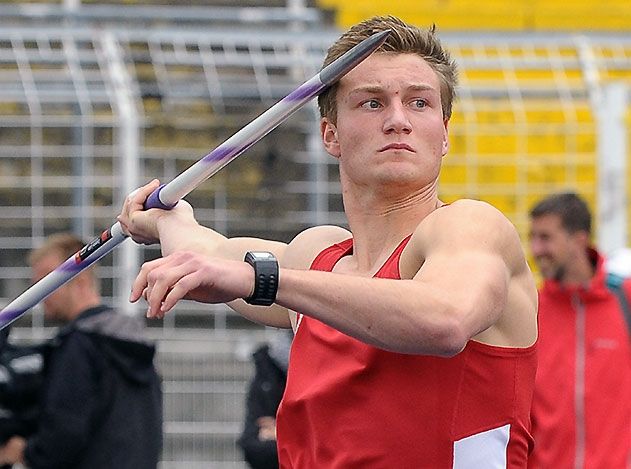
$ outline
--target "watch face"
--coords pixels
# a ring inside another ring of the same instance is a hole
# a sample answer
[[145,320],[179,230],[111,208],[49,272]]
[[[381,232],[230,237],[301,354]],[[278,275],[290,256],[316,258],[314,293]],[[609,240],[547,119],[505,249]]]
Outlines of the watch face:
[[271,253],[267,252],[252,252],[252,255],[258,259],[256,260],[267,260],[274,259],[274,257]]

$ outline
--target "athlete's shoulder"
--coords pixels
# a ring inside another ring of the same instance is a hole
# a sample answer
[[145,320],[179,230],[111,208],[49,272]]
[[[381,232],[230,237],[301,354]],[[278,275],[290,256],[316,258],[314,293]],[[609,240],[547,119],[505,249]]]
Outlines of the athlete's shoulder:
[[499,220],[508,220],[502,212],[492,205],[484,201],[471,199],[460,199],[451,203],[446,204],[433,212],[433,215],[443,218],[450,218],[455,217],[460,219],[465,218],[482,216],[489,217]]
[[509,219],[499,210],[487,202],[469,199],[461,199],[443,206],[435,210],[420,223],[414,236],[426,237],[433,241],[437,238],[446,240],[452,236],[459,237],[470,235],[475,238],[477,234],[488,238],[490,234],[502,237],[508,236],[514,238],[517,234],[515,227]]
[[309,269],[314,259],[321,251],[330,246],[348,239],[352,236],[350,232],[342,227],[330,225],[323,225],[309,228],[300,233],[289,243],[281,261],[281,265],[286,268],[303,269]]
[[519,258],[523,257],[521,244],[517,230],[510,220],[499,210],[486,202],[468,199],[462,199],[438,208],[421,221],[414,232],[406,253],[417,259],[424,259],[434,253],[452,253],[456,250],[485,249],[497,252],[508,258]]

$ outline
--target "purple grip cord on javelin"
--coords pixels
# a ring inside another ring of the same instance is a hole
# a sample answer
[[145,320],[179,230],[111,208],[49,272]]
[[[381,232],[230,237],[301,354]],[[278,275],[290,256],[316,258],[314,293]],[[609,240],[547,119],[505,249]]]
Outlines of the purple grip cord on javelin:
[[327,83],[322,83],[318,84],[314,84],[309,86],[302,86],[298,88],[285,97],[282,101],[300,101],[311,96],[314,96],[327,87]]
[[165,204],[161,201],[159,196],[161,191],[167,184],[161,184],[158,188],[151,193],[144,203],[143,207],[146,210],[153,208],[158,208],[166,210],[172,209],[177,203],[170,205]]

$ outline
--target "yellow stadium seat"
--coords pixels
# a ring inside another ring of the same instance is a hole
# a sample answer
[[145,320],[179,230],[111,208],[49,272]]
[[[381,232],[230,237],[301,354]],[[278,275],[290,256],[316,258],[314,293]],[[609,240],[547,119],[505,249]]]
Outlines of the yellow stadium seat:
[[435,23],[442,29],[480,30],[628,30],[631,26],[631,3],[626,0],[613,0],[603,4],[587,0],[523,0],[508,2],[501,0],[489,0],[485,2],[470,0],[408,0],[395,2],[382,0],[366,0],[359,2],[350,2],[346,0],[319,0],[318,4],[323,8],[331,9],[336,12],[336,22],[340,27],[345,28],[371,16],[391,14],[417,25],[429,25]]
[[454,165],[444,164],[441,175],[441,180],[443,183],[459,185],[465,185],[467,181],[467,167],[463,165]]

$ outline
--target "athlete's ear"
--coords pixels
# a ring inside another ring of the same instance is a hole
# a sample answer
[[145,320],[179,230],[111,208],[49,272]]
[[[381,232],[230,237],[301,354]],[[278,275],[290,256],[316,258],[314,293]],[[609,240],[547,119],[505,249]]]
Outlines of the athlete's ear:
[[338,135],[336,126],[326,117],[323,117],[320,122],[320,126],[321,136],[325,149],[330,155],[338,159],[340,155],[340,146],[338,140]]
[[449,118],[445,118],[447,119],[444,119],[444,133],[442,145],[442,156],[444,156],[448,153],[449,149],[449,131],[448,133]]

